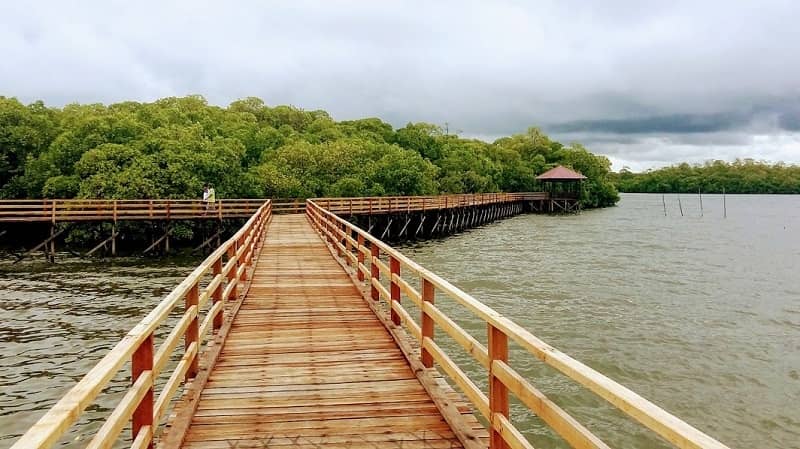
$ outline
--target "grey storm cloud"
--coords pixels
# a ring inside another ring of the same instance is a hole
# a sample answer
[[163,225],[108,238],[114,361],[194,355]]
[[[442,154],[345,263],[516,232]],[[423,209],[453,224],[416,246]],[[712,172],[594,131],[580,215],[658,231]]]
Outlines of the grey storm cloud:
[[592,120],[583,120],[560,124],[550,127],[554,132],[563,133],[594,131],[620,134],[664,133],[669,134],[700,133],[707,133],[728,130],[743,126],[749,123],[749,118],[741,114],[726,113],[728,114],[711,114],[703,115],[677,114],[662,116],[622,119]]
[[291,104],[307,109],[327,109],[337,120],[377,115],[398,127],[417,120],[437,123],[468,136],[490,139],[538,126],[562,140],[583,142],[591,149],[608,155],[617,166],[644,167],[679,161],[743,157],[800,163],[800,27],[795,26],[800,9],[796,1],[773,0],[751,1],[693,0],[660,1],[606,0],[602,2],[565,1],[306,1],[280,2],[256,1],[58,1],[0,2],[0,94],[56,105],[78,102],[150,101],[163,96],[200,94],[220,106],[246,96],[259,96],[269,104]]

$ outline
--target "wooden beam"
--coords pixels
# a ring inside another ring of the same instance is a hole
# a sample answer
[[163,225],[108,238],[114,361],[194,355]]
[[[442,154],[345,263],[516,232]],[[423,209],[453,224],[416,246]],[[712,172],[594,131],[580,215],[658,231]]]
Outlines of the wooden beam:
[[91,255],[109,242],[113,241],[113,240],[117,237],[118,233],[112,231],[112,235],[98,244],[85,254],[86,257],[91,256]]
[[219,238],[221,236],[222,232],[223,231],[219,230],[217,232],[197,246],[198,247],[193,248],[192,252],[195,252],[205,247],[210,245],[214,240]]
[[66,231],[67,226],[54,234],[52,234],[46,239],[42,242],[33,248],[18,256],[14,263],[16,263],[22,260],[34,252],[41,248],[46,246],[49,243],[58,237]]
[[166,233],[158,239],[152,243],[152,244],[143,251],[143,254],[146,254],[155,248],[163,241],[168,237],[169,231],[168,229]]

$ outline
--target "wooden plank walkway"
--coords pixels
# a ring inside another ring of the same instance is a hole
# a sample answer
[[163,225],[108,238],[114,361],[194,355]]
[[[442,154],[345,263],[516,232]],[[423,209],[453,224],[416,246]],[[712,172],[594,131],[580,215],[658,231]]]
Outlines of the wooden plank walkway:
[[374,313],[352,281],[302,215],[274,216],[255,270],[249,292],[235,318],[228,338],[204,388],[184,442],[184,447],[200,449],[292,446],[297,447],[339,447],[456,448],[462,446],[419,380],[391,335]]

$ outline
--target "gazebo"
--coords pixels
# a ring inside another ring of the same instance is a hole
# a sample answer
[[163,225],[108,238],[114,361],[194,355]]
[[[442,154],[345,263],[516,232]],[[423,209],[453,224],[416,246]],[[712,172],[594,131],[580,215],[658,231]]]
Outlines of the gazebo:
[[569,168],[559,165],[547,171],[536,177],[543,187],[543,190],[547,192],[549,197],[549,203],[546,207],[548,212],[555,212],[558,208],[565,212],[580,211],[580,201],[582,190],[582,183],[587,177]]

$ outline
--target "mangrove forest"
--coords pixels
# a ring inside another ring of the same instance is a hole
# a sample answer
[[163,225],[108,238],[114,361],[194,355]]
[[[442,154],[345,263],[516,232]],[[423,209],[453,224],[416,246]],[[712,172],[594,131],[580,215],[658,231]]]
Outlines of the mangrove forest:
[[612,175],[620,192],[643,193],[696,193],[700,191],[707,193],[720,193],[763,194],[800,194],[800,166],[781,163],[773,164],[747,159],[730,162],[716,160],[694,165],[685,163],[640,173],[634,173],[626,169]]
[[566,145],[552,140],[536,128],[489,143],[444,132],[441,127],[426,123],[411,123],[399,129],[377,118],[337,121],[323,110],[306,111],[292,106],[269,106],[257,98],[246,98],[222,107],[211,105],[201,95],[163,99],[151,103],[125,102],[113,104],[70,104],[61,108],[49,107],[40,101],[25,105],[14,98],[0,97],[0,198],[98,198],[109,199],[152,198],[199,198],[205,183],[213,185],[219,198],[316,197],[406,195],[537,190],[535,176],[558,164],[574,168],[588,177],[583,190],[583,207],[612,206],[618,199],[617,191],[609,178],[610,160],[591,153],[578,144]]

